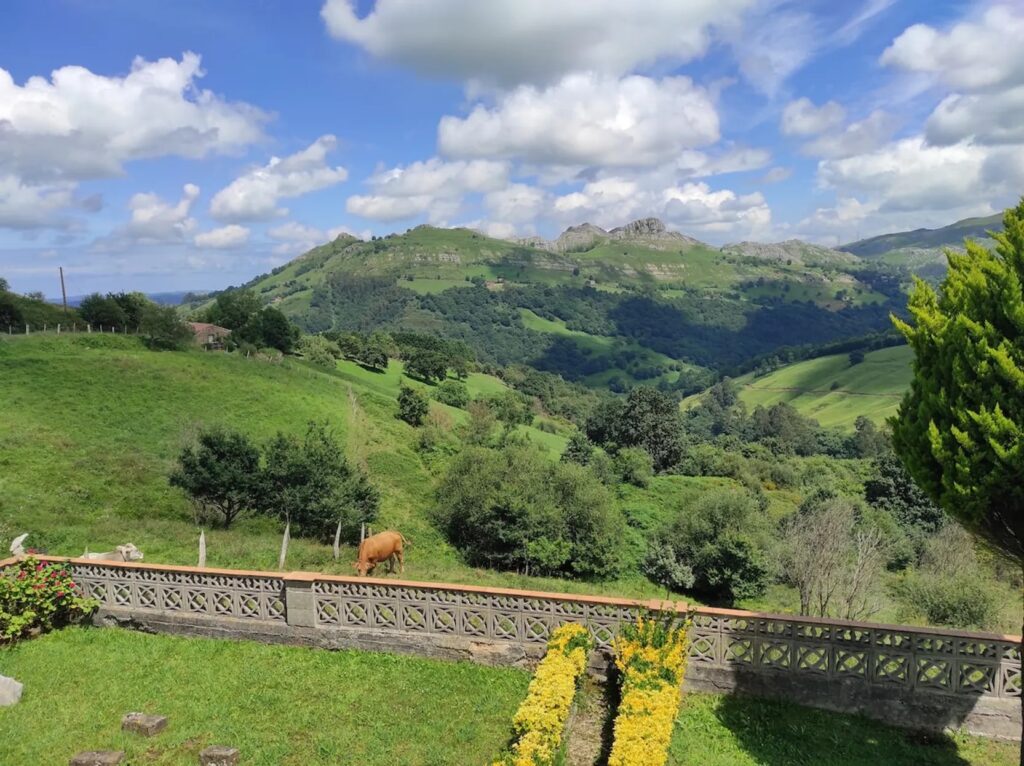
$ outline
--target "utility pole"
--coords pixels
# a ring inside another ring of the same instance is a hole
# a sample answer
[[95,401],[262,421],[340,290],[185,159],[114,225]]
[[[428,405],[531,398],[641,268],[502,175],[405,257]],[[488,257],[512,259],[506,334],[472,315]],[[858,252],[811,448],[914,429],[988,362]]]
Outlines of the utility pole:
[[62,291],[63,307],[64,313],[66,316],[68,312],[66,292],[63,271],[62,265],[59,269],[61,286]]

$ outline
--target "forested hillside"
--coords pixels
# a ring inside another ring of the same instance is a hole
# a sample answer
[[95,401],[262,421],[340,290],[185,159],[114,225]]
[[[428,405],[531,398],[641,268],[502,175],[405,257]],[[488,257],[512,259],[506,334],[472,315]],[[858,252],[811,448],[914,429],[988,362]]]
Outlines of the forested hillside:
[[[743,243],[720,250],[666,230],[652,218],[607,233],[595,226],[574,227],[553,242],[497,240],[466,229],[439,229],[425,226],[365,242],[344,235],[247,284],[262,300],[273,304],[307,331],[425,331],[468,344],[480,361],[502,365],[521,363],[593,386],[623,391],[640,382],[687,393],[704,388],[724,371],[741,371],[751,360],[786,346],[815,345],[889,329],[889,311],[901,311],[906,275],[898,269],[800,243],[783,243],[766,251]],[[194,303],[188,310],[201,310],[205,303]]]

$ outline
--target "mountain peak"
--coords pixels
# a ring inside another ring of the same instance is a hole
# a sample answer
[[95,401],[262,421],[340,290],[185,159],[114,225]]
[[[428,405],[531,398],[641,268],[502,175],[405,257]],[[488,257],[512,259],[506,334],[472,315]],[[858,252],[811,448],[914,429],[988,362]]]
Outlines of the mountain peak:
[[649,217],[635,220],[623,226],[617,227],[608,232],[614,237],[623,238],[633,238],[651,236],[657,236],[666,233],[666,228],[664,223],[660,219],[653,217]]

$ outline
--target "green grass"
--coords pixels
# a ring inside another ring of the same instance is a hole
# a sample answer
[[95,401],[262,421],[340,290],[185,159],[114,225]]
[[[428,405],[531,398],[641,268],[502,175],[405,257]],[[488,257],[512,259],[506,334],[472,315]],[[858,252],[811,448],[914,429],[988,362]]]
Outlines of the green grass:
[[693,694],[684,696],[670,749],[669,766],[761,766],[804,766],[808,764],[827,764],[833,766],[1017,766],[1020,751],[1019,745],[960,735],[925,735],[892,727],[864,718],[811,709],[788,703],[736,697]]
[[[908,346],[897,346],[868,353],[862,363],[851,367],[847,354],[821,357],[785,366],[765,376],[746,375],[735,380],[742,386],[740,397],[750,408],[759,405],[769,406],[778,402],[788,402],[806,416],[816,419],[822,426],[852,428],[857,417],[863,415],[880,423],[887,417],[895,413],[902,394],[910,384],[912,352]],[[838,390],[831,390],[834,383],[840,384]]]
[[[417,766],[478,765],[490,762],[510,736],[512,715],[525,694],[529,678],[525,671],[355,651],[338,652],[233,641],[150,635],[118,629],[77,628],[62,631],[0,651],[0,673],[17,677],[26,687],[20,704],[0,711],[0,764],[64,764],[78,751],[96,749],[125,750],[128,763],[158,766],[193,766],[202,747],[225,743],[240,748],[243,763],[253,766],[308,766],[359,763]],[[169,728],[151,739],[120,732],[120,717],[132,710],[167,715]]]

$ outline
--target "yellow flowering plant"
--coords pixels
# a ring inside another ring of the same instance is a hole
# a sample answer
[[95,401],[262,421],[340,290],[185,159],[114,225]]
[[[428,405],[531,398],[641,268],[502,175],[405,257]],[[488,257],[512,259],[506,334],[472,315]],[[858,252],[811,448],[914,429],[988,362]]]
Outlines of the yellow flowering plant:
[[577,624],[569,623],[561,626],[552,633],[545,656],[538,666],[528,688],[527,695],[513,718],[514,744],[504,757],[495,762],[494,766],[548,766],[554,763],[560,747],[563,734],[578,684],[586,668],[589,653],[593,647],[593,640],[587,628]]
[[608,762],[609,766],[662,766],[666,761],[673,728],[679,705],[681,684],[685,674],[689,647],[687,633],[689,621],[677,622],[672,619],[661,620],[640,616],[635,625],[625,625],[614,643],[615,663],[621,675],[622,689],[621,699],[614,727],[612,748]]

